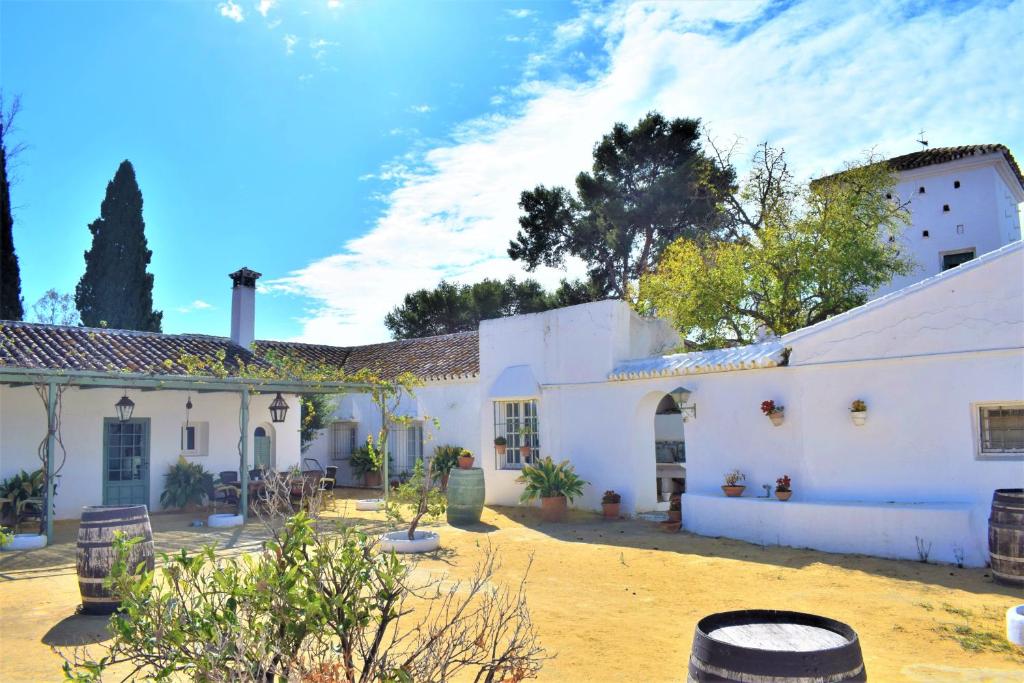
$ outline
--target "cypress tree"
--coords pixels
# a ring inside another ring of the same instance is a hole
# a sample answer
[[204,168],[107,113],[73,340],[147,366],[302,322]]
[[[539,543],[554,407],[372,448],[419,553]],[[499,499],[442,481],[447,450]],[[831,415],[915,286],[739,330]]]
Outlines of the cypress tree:
[[161,332],[162,312],[153,310],[152,290],[154,276],[146,271],[153,253],[147,247],[142,213],[143,201],[131,163],[126,159],[120,165],[113,179],[108,183],[99,218],[88,225],[92,236],[92,246],[85,253],[86,269],[76,288],[75,300],[84,325]]
[[0,98],[0,320],[22,320],[24,311],[20,288],[20,270],[13,240],[13,224],[7,167],[8,151],[5,137],[9,130],[19,105],[16,98],[9,110],[5,109]]

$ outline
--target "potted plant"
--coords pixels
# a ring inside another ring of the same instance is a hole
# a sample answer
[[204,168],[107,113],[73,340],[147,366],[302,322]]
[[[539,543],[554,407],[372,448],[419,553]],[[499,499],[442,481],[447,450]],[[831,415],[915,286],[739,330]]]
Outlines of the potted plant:
[[620,515],[621,499],[621,495],[613,490],[604,491],[602,498],[602,507],[604,519],[617,519]]
[[366,444],[357,449],[351,456],[350,463],[353,473],[357,477],[362,477],[364,481],[364,486],[371,488],[381,487],[382,482],[381,475],[381,469],[383,465],[382,454],[374,445],[372,436],[368,436]]
[[439,536],[436,532],[417,530],[417,527],[423,518],[436,519],[445,513],[447,501],[439,489],[433,487],[429,463],[425,466],[420,458],[415,464],[413,473],[408,480],[393,490],[384,507],[387,516],[394,524],[402,524],[405,520],[405,511],[411,512],[408,529],[385,533],[381,538],[380,545],[382,550],[400,553],[417,553],[430,552],[439,548]]
[[192,511],[207,504],[213,487],[213,476],[201,464],[188,462],[182,455],[165,475],[165,487],[160,496],[160,503],[163,508],[173,508]]
[[781,501],[788,501],[792,495],[791,484],[791,480],[788,475],[784,475],[776,480],[775,496]]
[[564,520],[567,514],[567,503],[582,495],[583,487],[588,484],[577,475],[568,460],[555,464],[550,456],[533,465],[524,466],[517,481],[527,484],[519,500],[525,504],[539,498],[541,502],[541,515],[543,520],[555,522]]
[[727,497],[737,497],[741,496],[746,486],[738,483],[745,480],[745,475],[737,469],[735,469],[725,475],[725,482],[722,489]]
[[504,436],[499,436],[494,439],[495,450],[497,455],[501,457],[505,456],[507,449],[507,440]]
[[532,450],[530,443],[530,434],[526,424],[524,421],[519,427],[518,432],[520,439],[520,448],[519,446],[520,459],[523,464],[529,463],[531,458]]
[[458,467],[465,470],[472,469],[474,461],[474,455],[468,450],[463,449],[458,456]]
[[673,493],[670,497],[670,503],[668,513],[668,521],[671,523],[677,523],[681,522],[681,495],[678,493]]
[[460,446],[446,445],[440,445],[435,447],[434,456],[431,463],[431,469],[434,480],[440,482],[440,489],[443,491],[447,490],[448,481],[450,472],[458,466],[459,455],[463,450]]
[[856,426],[862,426],[865,424],[867,415],[867,404],[862,400],[858,399],[853,401],[850,408],[851,417],[853,422]]
[[766,400],[761,403],[761,410],[770,420],[775,426],[780,426],[784,420],[784,406],[778,405],[772,400]]

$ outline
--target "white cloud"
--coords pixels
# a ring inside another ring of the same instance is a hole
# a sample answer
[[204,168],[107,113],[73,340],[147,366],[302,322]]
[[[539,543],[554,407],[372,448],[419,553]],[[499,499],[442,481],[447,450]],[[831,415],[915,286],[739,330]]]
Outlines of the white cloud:
[[505,12],[513,18],[522,19],[526,18],[534,14],[534,11],[527,9],[509,9]]
[[327,0],[327,7],[330,9],[335,9],[339,8],[342,4],[340,0]]
[[312,51],[313,58],[319,61],[323,59],[326,55],[328,48],[336,47],[339,43],[321,38],[310,40],[309,46]]
[[414,105],[410,107],[410,111],[417,113],[428,113],[434,109],[431,106],[426,104],[421,104],[419,105]]
[[221,16],[229,19],[237,23],[244,21],[244,14],[241,6],[231,0],[218,5],[218,9]]
[[257,10],[265,19],[268,15],[269,11],[273,8],[278,4],[278,0],[260,0],[257,6]]
[[[802,178],[834,170],[871,148],[889,156],[913,150],[915,133],[923,126],[934,146],[997,141],[1024,148],[1024,112],[1019,103],[1017,65],[991,46],[1018,44],[1024,4],[1019,0],[1006,7],[906,5],[880,0],[853,15],[845,5],[817,2],[784,8],[764,2],[619,4],[608,8],[584,5],[579,17],[556,28],[550,50],[534,57],[520,86],[507,90],[503,112],[464,122],[453,130],[449,142],[387,165],[377,177],[392,182],[381,216],[367,233],[346,243],[342,250],[267,284],[270,290],[304,296],[312,302],[302,320],[302,339],[346,344],[386,339],[382,318],[409,290],[434,286],[441,277],[464,282],[522,272],[504,253],[517,228],[519,192],[540,183],[571,185],[576,174],[591,164],[592,145],[618,121],[632,123],[653,108],[671,116],[700,116],[716,137],[742,136],[750,148],[761,139],[784,145]],[[573,56],[583,44],[604,46],[582,60]],[[556,283],[561,272],[546,270],[536,274],[546,284]]]
[[297,36],[291,34],[287,34],[283,37],[283,41],[285,45],[286,54],[290,55],[294,53],[295,46],[298,42]]
[[176,309],[179,313],[186,314],[196,311],[203,310],[213,309],[214,306],[202,300],[198,299],[186,305],[181,306]]

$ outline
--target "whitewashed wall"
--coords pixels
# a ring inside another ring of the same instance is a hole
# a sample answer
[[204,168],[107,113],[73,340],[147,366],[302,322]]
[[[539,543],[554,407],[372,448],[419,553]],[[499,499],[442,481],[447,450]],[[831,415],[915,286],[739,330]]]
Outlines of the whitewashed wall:
[[[102,504],[103,421],[105,417],[115,417],[114,404],[122,395],[121,390],[71,388],[63,395],[62,432],[68,456],[60,478],[56,506],[56,518],[79,518],[81,506]],[[40,467],[36,449],[46,433],[46,410],[32,387],[0,387],[0,477],[7,478],[21,469],[32,471]],[[180,455],[180,429],[184,422],[187,393],[179,391],[130,391],[129,395],[135,403],[133,417],[150,418],[150,511],[160,511],[159,498],[164,486],[164,475]],[[221,471],[238,470],[239,394],[197,393],[192,392],[191,422],[209,422],[209,455],[187,458],[199,463],[216,476]],[[296,396],[285,395],[290,407],[285,423],[270,425],[269,405],[274,395],[253,395],[250,405],[248,449],[251,464],[253,449],[253,430],[260,425],[273,429],[276,468],[280,470],[299,464],[299,404]]]

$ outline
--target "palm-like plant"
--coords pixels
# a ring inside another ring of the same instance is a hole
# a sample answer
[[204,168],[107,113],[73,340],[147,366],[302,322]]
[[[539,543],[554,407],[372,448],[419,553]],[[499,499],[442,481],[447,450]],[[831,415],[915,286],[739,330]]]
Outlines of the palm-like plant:
[[564,496],[571,503],[574,498],[582,496],[584,486],[590,484],[576,474],[572,465],[568,460],[556,464],[549,455],[535,464],[524,466],[520,476],[516,481],[527,484],[520,498],[521,502],[529,502],[539,498],[546,498]]
[[171,466],[166,475],[165,488],[160,497],[162,508],[183,508],[190,503],[201,505],[205,504],[213,488],[213,477],[201,464],[188,462],[184,457],[179,456],[178,462]]
[[451,445],[438,445],[435,449],[431,464],[431,470],[433,479],[440,480],[444,475],[448,474],[457,467],[459,454],[463,451],[463,447]]

